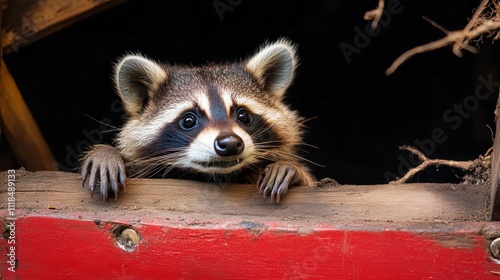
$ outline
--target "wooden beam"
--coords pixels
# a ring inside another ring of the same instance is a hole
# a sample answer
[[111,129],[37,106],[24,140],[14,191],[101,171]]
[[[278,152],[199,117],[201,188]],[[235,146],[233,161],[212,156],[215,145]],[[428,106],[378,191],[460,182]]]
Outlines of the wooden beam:
[[[104,204],[98,191],[92,200],[87,190],[81,188],[81,180],[77,174],[61,172],[34,172],[18,171],[19,180],[16,191],[17,196],[16,205],[17,209],[30,209],[29,211],[46,211],[49,206],[63,213],[77,212],[83,215],[105,211],[105,216],[112,217],[120,216],[132,209],[134,218],[169,218],[176,217],[180,214],[187,214],[193,218],[205,219],[211,217],[216,220],[224,220],[230,217],[250,217],[268,221],[289,220],[310,221],[315,223],[330,222],[345,224],[372,222],[388,222],[398,225],[409,221],[421,223],[436,223],[460,221],[485,221],[487,217],[487,202],[488,190],[483,186],[472,186],[449,184],[418,184],[345,186],[317,188],[307,187],[294,187],[284,196],[284,200],[278,204],[263,199],[254,186],[246,185],[223,185],[219,186],[209,183],[167,179],[129,179],[125,193],[121,192],[117,201],[110,197]],[[0,196],[0,203],[5,203],[8,197],[3,192]]]
[[472,279],[496,279],[500,266],[495,256],[500,229],[499,223],[484,222],[487,190],[484,186],[472,186],[445,184],[419,184],[355,186],[297,187],[290,189],[279,204],[264,200],[253,185],[219,185],[191,181],[152,179],[129,179],[127,193],[121,193],[118,199],[103,202],[98,195],[92,200],[77,174],[58,172],[29,172],[21,170],[10,170],[1,174],[0,215],[3,219],[3,236],[0,240],[0,271],[5,279],[34,279],[42,275],[46,278],[103,279],[180,279],[401,279],[405,278]]
[[496,107],[495,112],[495,120],[496,126],[494,139],[492,156],[491,163],[491,182],[490,207],[490,220],[495,221],[500,221],[500,195],[498,185],[500,183],[499,179],[500,173],[500,96],[499,96]]
[[[0,0],[0,42],[2,42],[3,38],[3,32],[1,32],[3,29],[3,12],[4,8],[2,2],[3,4],[2,0]],[[0,59],[3,59],[3,48],[0,48]],[[1,63],[0,65],[0,82],[1,80]],[[0,134],[1,132],[1,125],[0,127]]]
[[64,0],[25,0],[21,1],[15,0],[8,0],[6,9],[4,12],[4,22],[2,30],[2,47],[6,53],[19,50],[19,49],[63,28],[96,13],[104,10],[124,2],[124,0],[74,0],[70,1]]
[[4,61],[2,59],[1,63],[0,100],[0,120],[2,132],[5,136],[19,163],[28,170],[56,170],[55,160],[52,154],[28,108],[17,86]]

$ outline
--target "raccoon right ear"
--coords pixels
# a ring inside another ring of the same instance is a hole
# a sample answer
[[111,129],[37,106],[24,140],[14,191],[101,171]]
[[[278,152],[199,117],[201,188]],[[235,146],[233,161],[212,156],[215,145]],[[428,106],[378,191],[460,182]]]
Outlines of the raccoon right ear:
[[130,115],[135,116],[139,114],[145,107],[147,98],[167,79],[168,73],[166,69],[157,63],[140,55],[127,55],[120,60],[116,65],[115,70],[115,81],[117,90],[126,110]]
[[294,77],[294,74],[298,61],[296,54],[296,48],[292,43],[285,39],[281,39],[274,43],[265,45],[261,48],[262,49],[245,62],[244,66],[246,70],[250,72],[265,89],[278,97],[282,96],[291,83]]

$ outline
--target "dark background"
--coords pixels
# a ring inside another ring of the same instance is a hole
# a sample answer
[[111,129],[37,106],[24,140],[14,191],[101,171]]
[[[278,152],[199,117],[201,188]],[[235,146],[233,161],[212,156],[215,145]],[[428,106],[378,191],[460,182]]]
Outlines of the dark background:
[[[403,52],[415,46],[441,38],[443,33],[421,18],[426,16],[450,30],[463,29],[479,1],[417,1],[400,1],[402,11],[384,20],[377,35],[369,38],[358,52],[351,55],[349,64],[339,45],[343,42],[356,48],[356,27],[365,32],[367,23],[363,18],[364,12],[374,8],[378,1],[330,1],[233,1],[221,0],[217,2],[239,4],[221,14],[214,7],[214,1],[130,1],[86,19],[3,57],[55,156],[61,170],[73,170],[77,165],[77,158],[88,146],[99,142],[111,143],[115,132],[98,121],[118,127],[122,124],[122,112],[111,81],[112,63],[125,52],[140,52],[155,59],[172,63],[199,65],[208,61],[223,62],[244,58],[254,53],[264,41],[285,37],[297,43],[300,63],[295,81],[288,93],[287,102],[309,119],[306,142],[319,148],[304,147],[310,160],[325,167],[313,167],[317,178],[330,177],[344,184],[363,184],[386,183],[388,171],[399,177],[411,161],[408,152],[397,150],[400,145],[416,145],[418,140],[429,144],[424,148],[428,157],[461,160],[475,159],[492,145],[493,113],[499,89],[489,92],[484,88],[482,94],[490,94],[487,100],[478,100],[479,107],[468,105],[470,115],[457,117],[462,123],[447,121],[443,116],[444,112],[473,99],[479,76],[499,82],[500,49],[486,37],[480,45],[480,54],[465,53],[461,59],[453,55],[450,47],[418,55],[406,62],[392,76],[386,77],[383,72]],[[430,168],[417,176],[414,181],[455,182],[462,173],[445,168]],[[446,139],[440,143],[429,140],[435,128],[442,130]],[[2,148],[9,148],[3,137]]]

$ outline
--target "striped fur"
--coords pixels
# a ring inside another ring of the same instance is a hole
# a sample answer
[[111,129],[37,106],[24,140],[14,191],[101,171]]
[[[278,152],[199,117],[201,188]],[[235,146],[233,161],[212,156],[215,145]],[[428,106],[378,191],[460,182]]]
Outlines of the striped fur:
[[[297,64],[296,47],[286,40],[282,39],[274,43],[264,45],[255,55],[241,62],[224,64],[210,64],[199,67],[160,64],[138,54],[127,55],[116,64],[115,82],[118,93],[129,116],[116,140],[116,149],[125,163],[129,176],[147,177],[156,175],[164,177],[189,178],[201,180],[228,180],[244,183],[258,184],[262,193],[278,199],[292,184],[313,185],[314,179],[297,154],[297,148],[302,142],[302,117],[282,102],[283,95],[292,82]],[[99,163],[99,155],[92,155],[84,157],[84,166]],[[91,171],[85,170],[81,175],[85,177]]]

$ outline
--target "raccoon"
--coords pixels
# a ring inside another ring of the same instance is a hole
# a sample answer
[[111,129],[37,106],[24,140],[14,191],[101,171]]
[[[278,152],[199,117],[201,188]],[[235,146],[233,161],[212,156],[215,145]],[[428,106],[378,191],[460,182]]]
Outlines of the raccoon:
[[139,54],[125,55],[115,66],[114,82],[128,117],[117,136],[115,147],[107,145],[96,145],[83,156],[80,169],[84,188],[89,188],[91,197],[98,186],[104,202],[111,190],[116,198],[120,189],[125,189],[127,174],[133,177],[164,177],[184,179],[205,180],[256,184],[264,199],[269,195],[279,203],[280,197],[285,194],[292,185],[312,186],[315,181],[303,158],[298,155],[298,146],[302,144],[304,119],[282,102],[285,92],[292,82],[298,61],[295,45],[283,38],[273,43],[264,44],[257,53],[243,61],[223,64],[209,64],[199,67],[161,64]]

